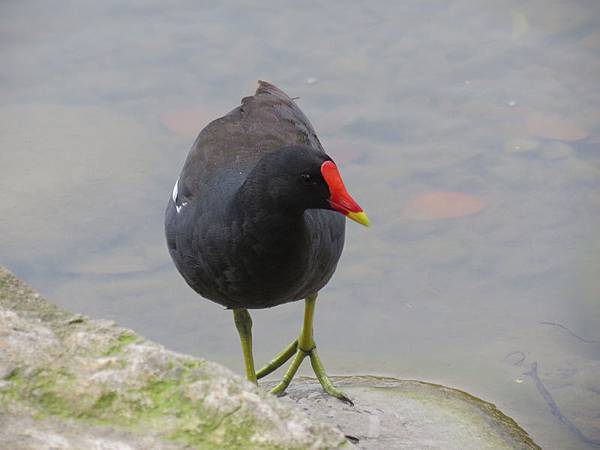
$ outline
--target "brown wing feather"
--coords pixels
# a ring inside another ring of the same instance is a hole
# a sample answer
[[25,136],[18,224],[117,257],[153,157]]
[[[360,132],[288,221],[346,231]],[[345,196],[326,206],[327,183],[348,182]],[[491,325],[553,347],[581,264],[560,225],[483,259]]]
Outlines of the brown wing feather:
[[180,184],[180,192],[184,196],[201,194],[207,186],[211,186],[214,177],[228,169],[235,169],[247,173],[263,155],[283,146],[294,144],[303,144],[324,151],[310,122],[291,98],[284,92],[272,84],[260,80],[255,95],[243,98],[241,105],[222,117],[213,121],[202,130],[194,143],[183,169]]

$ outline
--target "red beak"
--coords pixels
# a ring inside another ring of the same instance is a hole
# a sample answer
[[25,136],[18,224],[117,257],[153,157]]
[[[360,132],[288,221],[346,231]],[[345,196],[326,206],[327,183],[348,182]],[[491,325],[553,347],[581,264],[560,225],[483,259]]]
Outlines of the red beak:
[[369,226],[369,221],[367,216],[363,210],[349,194],[344,184],[336,165],[332,161],[328,160],[321,165],[321,172],[329,188],[331,196],[329,202],[332,208],[353,220],[365,226]]

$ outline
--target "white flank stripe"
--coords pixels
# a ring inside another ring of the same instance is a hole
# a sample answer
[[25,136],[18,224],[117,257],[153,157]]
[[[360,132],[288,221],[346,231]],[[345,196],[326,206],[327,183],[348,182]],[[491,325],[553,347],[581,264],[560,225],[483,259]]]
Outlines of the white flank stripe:
[[172,196],[173,202],[176,202],[177,200],[178,190],[178,186],[179,178],[178,178],[175,184],[173,189]]

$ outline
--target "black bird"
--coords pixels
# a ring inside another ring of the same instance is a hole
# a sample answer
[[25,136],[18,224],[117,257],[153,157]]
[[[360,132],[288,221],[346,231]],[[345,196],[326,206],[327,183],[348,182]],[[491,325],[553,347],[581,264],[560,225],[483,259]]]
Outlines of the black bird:
[[[351,401],[330,382],[316,351],[312,323],[317,293],[332,277],[343,248],[346,217],[368,226],[368,217],[347,192],[335,163],[324,151],[309,121],[291,98],[272,84],[260,80],[256,95],[243,98],[240,106],[206,126],[200,133],[190,151],[167,206],[165,218],[165,231],[170,254],[178,270],[190,286],[203,297],[233,310],[235,323],[241,339],[247,378],[254,383],[295,356],[283,379],[272,391],[276,394],[283,394],[305,356],[309,356],[316,375],[326,392],[344,401]],[[260,371],[255,372],[252,353],[251,319],[247,310],[271,307],[305,298],[304,324],[300,336]]]

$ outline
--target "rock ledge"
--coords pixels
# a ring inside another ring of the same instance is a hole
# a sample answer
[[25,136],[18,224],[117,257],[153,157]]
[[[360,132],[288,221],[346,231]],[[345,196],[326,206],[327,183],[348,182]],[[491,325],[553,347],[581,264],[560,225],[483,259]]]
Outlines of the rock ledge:
[[52,305],[6,270],[0,267],[0,438],[3,448],[20,449],[48,448],[53,449],[178,449],[182,448],[223,449],[330,449],[349,445],[341,432],[332,426],[312,421],[302,413],[242,379],[218,364],[175,353],[109,321],[95,320],[66,312]]

